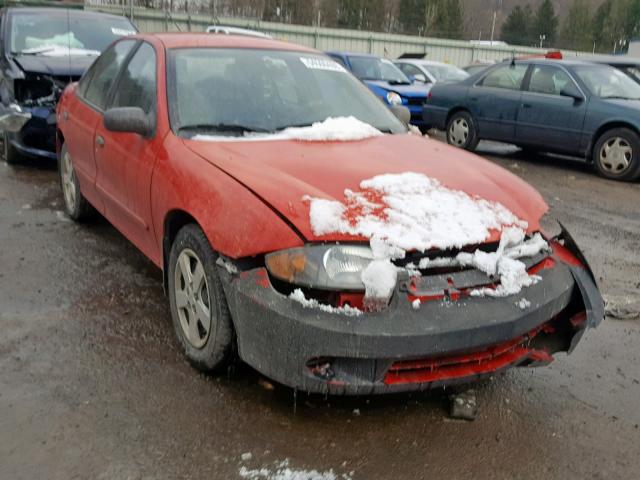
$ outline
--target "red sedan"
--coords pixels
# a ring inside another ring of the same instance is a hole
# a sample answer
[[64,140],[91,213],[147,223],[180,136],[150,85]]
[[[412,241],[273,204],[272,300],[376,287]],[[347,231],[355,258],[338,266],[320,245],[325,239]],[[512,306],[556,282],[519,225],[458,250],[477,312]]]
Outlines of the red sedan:
[[313,50],[273,40],[222,35],[150,34],[120,39],[100,56],[80,81],[67,87],[57,108],[59,170],[67,214],[78,222],[97,210],[163,270],[176,335],[191,364],[204,371],[216,370],[235,354],[262,373],[286,385],[310,391],[343,394],[377,393],[418,389],[473,380],[511,366],[547,364],[555,352],[572,350],[587,327],[595,327],[603,317],[602,299],[588,265],[566,230],[547,227],[546,204],[534,189],[510,173],[474,155],[410,133],[405,125],[341,65]]

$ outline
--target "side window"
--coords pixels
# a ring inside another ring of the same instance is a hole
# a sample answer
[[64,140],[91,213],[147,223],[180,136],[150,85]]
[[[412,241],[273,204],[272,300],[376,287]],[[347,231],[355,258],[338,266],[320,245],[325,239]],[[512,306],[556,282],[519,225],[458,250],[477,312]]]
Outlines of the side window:
[[135,53],[126,67],[125,67],[118,83],[112,105],[114,107],[140,107],[145,113],[155,115],[156,109],[156,56],[154,48],[149,43],[143,43]]
[[424,75],[418,68],[412,65],[403,63],[398,64],[398,65],[402,72],[406,74],[407,76],[411,77],[419,74]]
[[528,67],[526,64],[518,64],[514,65],[504,65],[496,68],[491,71],[481,80],[480,85],[487,87],[500,88],[514,90],[518,90],[521,88],[524,77]]
[[560,95],[563,90],[569,85],[570,88],[573,87],[573,81],[566,72],[559,68],[553,66],[543,65],[539,65],[534,67],[532,72],[528,90],[532,92],[545,94]]
[[79,86],[79,93],[83,97],[90,103],[101,110],[105,108],[108,98],[109,91],[120,69],[123,62],[137,41],[131,40],[124,40],[115,44],[108,49],[96,60],[82,80]]

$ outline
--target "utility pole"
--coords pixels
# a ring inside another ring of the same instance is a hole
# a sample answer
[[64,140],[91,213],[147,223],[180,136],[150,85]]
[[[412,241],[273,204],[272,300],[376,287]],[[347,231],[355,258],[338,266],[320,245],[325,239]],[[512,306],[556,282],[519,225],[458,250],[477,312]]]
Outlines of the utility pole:
[[492,25],[491,32],[491,45],[493,45],[495,28],[496,21],[497,15],[497,10],[494,10],[493,15]]

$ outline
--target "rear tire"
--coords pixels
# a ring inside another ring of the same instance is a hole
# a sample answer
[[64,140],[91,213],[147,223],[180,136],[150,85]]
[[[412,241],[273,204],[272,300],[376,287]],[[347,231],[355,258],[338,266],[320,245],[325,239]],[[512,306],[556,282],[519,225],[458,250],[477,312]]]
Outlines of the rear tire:
[[217,255],[211,247],[208,240],[200,228],[193,223],[182,228],[178,233],[170,251],[168,279],[170,306],[173,325],[177,339],[190,363],[199,370],[210,373],[227,364],[233,356],[235,337],[231,317],[222,285],[216,266]]
[[603,133],[595,143],[592,153],[593,164],[600,175],[610,179],[622,181],[632,181],[640,178],[640,138],[636,132],[627,128],[614,128]]
[[446,134],[447,142],[451,145],[471,151],[474,151],[479,141],[477,134],[477,130],[473,119],[469,112],[465,111],[458,111],[453,114],[447,123],[446,130]]
[[65,211],[70,218],[77,222],[81,222],[91,217],[95,211],[86,199],[81,193],[80,186],[73,164],[71,157],[66,147],[63,143],[58,160],[58,170]]
[[6,163],[10,165],[14,165],[20,163],[23,157],[17,149],[11,144],[8,132],[4,132],[3,135],[4,152],[4,156]]

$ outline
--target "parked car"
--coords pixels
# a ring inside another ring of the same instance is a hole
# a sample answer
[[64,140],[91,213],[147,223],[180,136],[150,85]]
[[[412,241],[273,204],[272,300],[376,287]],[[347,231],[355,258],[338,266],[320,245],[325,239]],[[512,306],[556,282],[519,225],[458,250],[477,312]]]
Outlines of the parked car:
[[469,73],[453,65],[445,63],[421,59],[409,58],[401,58],[394,61],[394,64],[406,75],[411,79],[417,80],[423,83],[435,84],[436,83],[451,83],[460,81],[469,77]]
[[221,25],[211,25],[206,28],[206,33],[226,34],[237,35],[250,36],[262,38],[272,38],[271,36],[265,33],[250,29]]
[[481,72],[485,70],[491,66],[495,64],[494,63],[482,62],[474,62],[462,68],[471,76]]
[[0,10],[0,36],[3,40],[0,55],[0,129],[4,138],[4,158],[9,163],[17,163],[23,155],[55,159],[55,106],[58,98],[69,81],[76,81],[101,52],[116,39],[136,32],[136,28],[124,17],[75,9],[10,7]]
[[435,86],[424,109],[425,123],[445,131],[450,144],[470,150],[474,150],[480,139],[494,140],[511,143],[533,151],[553,152],[581,157],[594,166],[601,175],[611,179],[631,181],[640,177],[640,85],[615,68],[583,61],[553,60],[539,58],[501,63],[458,84]]
[[[66,88],[57,108],[61,186],[67,215],[79,222],[95,208],[162,270],[176,336],[189,361],[204,372],[218,369],[235,354],[268,377],[302,391],[342,394],[368,394],[421,389],[476,379],[511,366],[548,364],[556,351],[572,351],[585,329],[596,325],[603,317],[603,304],[590,269],[569,234],[543,216],[548,207],[536,191],[513,174],[481,158],[418,135],[413,135],[365,86],[328,57],[304,47],[273,40],[204,34],[147,34],[119,40],[103,53],[80,81]],[[496,272],[488,273],[492,258]]]
[[415,83],[411,80],[389,60],[368,54],[329,51],[325,53],[338,62],[366,85],[388,106],[402,105],[407,107],[411,113],[410,123],[420,128],[423,126],[422,109],[427,97],[430,87],[419,82]]

